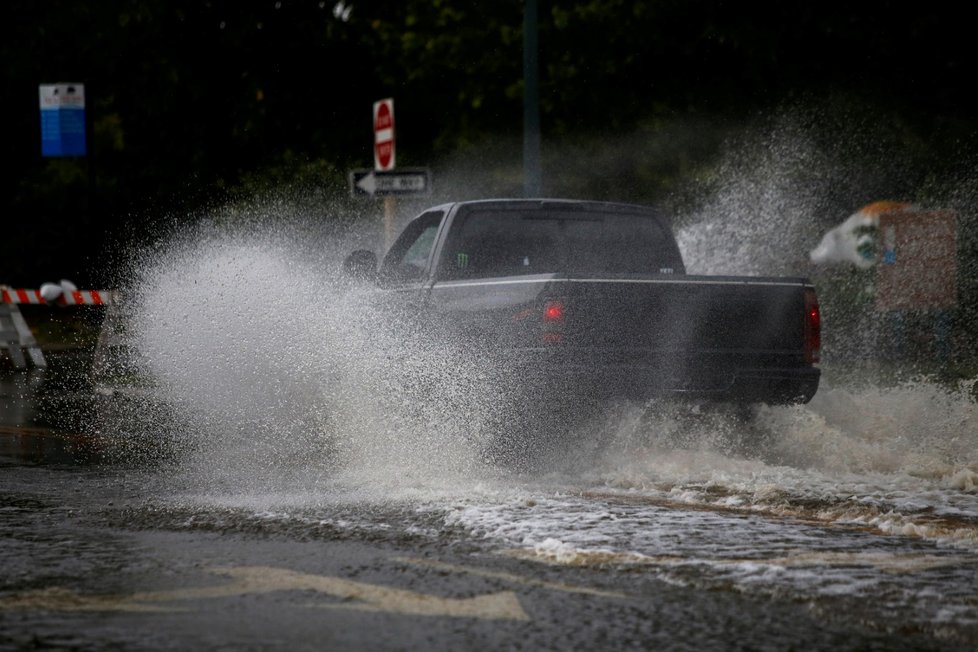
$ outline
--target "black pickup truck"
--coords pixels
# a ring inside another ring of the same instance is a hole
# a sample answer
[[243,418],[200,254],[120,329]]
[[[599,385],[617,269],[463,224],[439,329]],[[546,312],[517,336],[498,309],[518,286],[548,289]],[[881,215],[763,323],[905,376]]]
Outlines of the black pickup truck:
[[445,204],[422,212],[407,225],[379,265],[372,252],[355,251],[344,264],[349,275],[369,277],[384,295],[406,309],[418,335],[455,347],[460,355],[482,356],[527,396],[542,399],[549,396],[645,399],[667,396],[719,402],[780,404],[809,402],[819,385],[820,315],[814,287],[806,278],[704,276],[688,275],[667,218],[645,206],[587,201],[502,199]]

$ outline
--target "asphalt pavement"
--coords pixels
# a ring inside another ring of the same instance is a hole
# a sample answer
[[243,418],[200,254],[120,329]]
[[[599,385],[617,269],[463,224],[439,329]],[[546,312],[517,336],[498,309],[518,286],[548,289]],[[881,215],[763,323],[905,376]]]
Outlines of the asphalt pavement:
[[[948,634],[896,621],[856,601],[806,600],[790,593],[749,591],[736,582],[675,582],[642,566],[614,559],[558,564],[520,557],[438,518],[421,515],[403,504],[320,501],[315,507],[289,511],[236,507],[233,502],[186,501],[165,493],[164,470],[151,464],[120,463],[98,447],[97,421],[90,412],[97,402],[83,381],[49,372],[3,374],[0,392],[0,650],[222,650],[419,650],[652,650],[925,650],[974,649],[966,629]],[[683,520],[683,508],[674,506],[674,519]]]

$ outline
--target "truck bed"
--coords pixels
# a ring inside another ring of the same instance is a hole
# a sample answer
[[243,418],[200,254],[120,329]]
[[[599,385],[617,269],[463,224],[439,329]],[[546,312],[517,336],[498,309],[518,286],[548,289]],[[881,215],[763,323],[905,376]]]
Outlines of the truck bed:
[[559,391],[573,388],[593,395],[644,398],[671,394],[730,401],[775,403],[808,402],[817,390],[819,371],[806,356],[805,292],[812,288],[803,278],[757,278],[673,275],[604,277],[593,275],[546,274],[434,282],[429,293],[431,327],[459,347],[484,351],[521,381]]

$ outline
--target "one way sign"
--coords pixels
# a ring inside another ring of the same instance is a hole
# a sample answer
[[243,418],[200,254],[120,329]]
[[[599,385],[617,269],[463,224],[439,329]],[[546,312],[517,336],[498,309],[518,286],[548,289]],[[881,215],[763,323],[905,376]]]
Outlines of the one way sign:
[[430,193],[430,173],[428,169],[400,169],[396,171],[379,171],[364,169],[351,171],[350,176],[351,195],[356,196],[397,196],[426,195]]

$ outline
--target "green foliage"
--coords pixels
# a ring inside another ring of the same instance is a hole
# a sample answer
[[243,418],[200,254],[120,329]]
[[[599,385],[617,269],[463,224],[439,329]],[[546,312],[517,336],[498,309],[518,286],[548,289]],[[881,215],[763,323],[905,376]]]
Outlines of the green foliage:
[[[94,267],[86,251],[99,251],[121,227],[136,229],[170,215],[195,216],[201,207],[275,188],[301,186],[346,200],[345,172],[372,163],[370,105],[381,97],[395,97],[399,164],[468,168],[470,184],[450,188],[461,196],[482,189],[519,193],[522,84],[523,3],[518,0],[469,4],[447,0],[235,0],[105,0],[101,2],[10,0],[0,32],[0,56],[7,92],[0,114],[7,131],[7,173],[0,176],[0,211],[30,239],[49,243],[43,256],[18,256],[16,241],[0,243],[0,280],[33,282],[38,269],[65,268],[64,275],[111,266],[107,255]],[[928,182],[970,168],[978,110],[970,85],[976,69],[965,8],[914,9],[911,15],[891,1],[866,5],[784,2],[732,3],[715,0],[552,0],[540,3],[540,68],[545,187],[551,194],[691,203],[689,179],[708,181],[719,150],[739,126],[793,102],[833,107],[811,125],[828,149],[844,146],[850,124],[872,124],[879,136],[871,146],[856,138],[852,157],[864,160],[859,183],[841,184],[829,203],[853,205],[883,196],[911,196]],[[85,82],[93,128],[93,161],[44,161],[39,156],[36,84],[63,81]],[[58,245],[52,233],[72,233]]]

